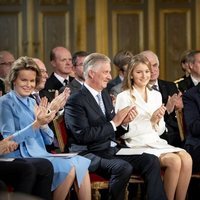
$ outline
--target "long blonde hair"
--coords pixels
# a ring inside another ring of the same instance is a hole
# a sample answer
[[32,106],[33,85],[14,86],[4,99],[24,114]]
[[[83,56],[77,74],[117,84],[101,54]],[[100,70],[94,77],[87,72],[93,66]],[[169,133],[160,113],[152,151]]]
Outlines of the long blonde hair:
[[[125,78],[124,79],[122,88],[124,89],[122,90],[130,90],[130,94],[133,99],[135,99],[135,97],[133,95],[133,83],[134,85],[133,71],[139,64],[143,64],[147,65],[147,66],[151,72],[151,65],[149,61],[144,55],[138,54],[134,56],[133,56],[129,63],[128,64],[127,73]],[[147,86],[149,88],[150,88],[148,84]]]

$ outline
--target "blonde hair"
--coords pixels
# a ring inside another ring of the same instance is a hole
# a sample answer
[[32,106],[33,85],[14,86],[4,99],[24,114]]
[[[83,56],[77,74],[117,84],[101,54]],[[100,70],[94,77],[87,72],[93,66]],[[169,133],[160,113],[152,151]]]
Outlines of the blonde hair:
[[[142,63],[143,64],[147,65],[147,66],[151,72],[151,65],[149,61],[146,57],[147,56],[145,56],[141,54],[136,54],[138,55],[133,56],[131,60],[128,64],[127,73],[125,78],[124,79],[122,88],[124,89],[122,90],[130,90],[130,94],[133,99],[134,99],[136,98],[132,95],[133,93],[133,83],[134,85],[133,71],[138,65]],[[150,88],[148,84],[147,86],[149,88]]]

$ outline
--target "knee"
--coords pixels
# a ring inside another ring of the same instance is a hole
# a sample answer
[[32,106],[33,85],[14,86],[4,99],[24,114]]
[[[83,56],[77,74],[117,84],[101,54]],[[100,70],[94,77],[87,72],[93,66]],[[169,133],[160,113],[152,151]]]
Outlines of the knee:
[[182,163],[182,167],[183,167],[188,170],[191,170],[192,168],[192,164],[193,162],[191,157],[189,153],[185,152],[180,152],[180,154],[179,154],[181,158]]
[[22,171],[22,176],[26,177],[30,177],[28,178],[30,179],[34,182],[37,175],[37,173],[35,168],[32,164],[28,164],[27,162],[25,169],[24,167],[21,171]]
[[54,172],[53,166],[51,162],[49,160],[45,159],[43,159],[41,163],[41,166],[42,164],[45,169],[44,172],[45,170],[45,175],[48,176],[53,176]]
[[122,176],[130,177],[131,176],[133,172],[133,168],[131,164],[127,162],[122,163],[118,168],[119,172],[120,173],[124,175]]
[[143,165],[145,162],[145,165],[150,166],[152,166],[160,168],[160,163],[158,157],[154,155],[150,154],[145,154],[144,152],[143,157]]
[[163,157],[164,159],[163,158],[163,163],[161,163],[169,169],[173,169],[171,170],[179,172],[181,168],[181,163],[182,165],[181,159],[178,155],[173,153],[174,154],[170,154]]

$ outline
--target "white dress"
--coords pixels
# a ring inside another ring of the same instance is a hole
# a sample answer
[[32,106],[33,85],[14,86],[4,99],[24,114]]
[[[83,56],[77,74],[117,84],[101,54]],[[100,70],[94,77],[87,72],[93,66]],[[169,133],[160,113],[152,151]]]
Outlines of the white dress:
[[136,98],[134,100],[130,94],[130,90],[124,91],[117,95],[115,108],[116,112],[128,106],[132,106],[132,105],[136,106],[138,113],[137,117],[133,121],[129,123],[129,131],[122,136],[124,140],[126,145],[131,148],[139,149],[140,148],[142,152],[152,153],[158,156],[163,153],[172,152],[176,152],[184,149],[174,147],[168,144],[166,140],[160,138],[160,135],[163,134],[166,128],[165,125],[164,118],[161,119],[158,125],[157,125],[153,129],[150,119],[152,115],[162,104],[162,96],[158,91],[152,90],[147,89],[147,101],[146,103],[137,90],[134,88],[132,95]]

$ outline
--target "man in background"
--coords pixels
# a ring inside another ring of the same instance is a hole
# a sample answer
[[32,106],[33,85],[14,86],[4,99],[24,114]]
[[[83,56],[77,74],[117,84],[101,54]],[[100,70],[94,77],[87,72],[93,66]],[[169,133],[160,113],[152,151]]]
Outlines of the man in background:
[[73,79],[73,77],[69,75],[72,73],[72,58],[71,53],[68,49],[59,46],[52,49],[50,53],[50,60],[54,71],[47,80],[44,89],[40,91],[40,96],[46,96],[50,102],[51,102],[55,95],[55,91],[57,90],[59,91],[61,87],[68,85]]
[[107,89],[110,94],[111,88],[112,88],[117,85],[121,83],[122,83],[122,82],[124,78],[124,74],[126,70],[125,67],[130,59],[133,55],[130,51],[126,50],[119,50],[121,51],[117,52],[113,59],[113,62],[116,67],[118,71],[118,75],[108,83],[107,88]]
[[[36,101],[38,105],[40,102],[40,97],[39,92],[43,89],[44,89],[46,81],[47,81],[48,77],[47,71],[45,65],[41,60],[37,58],[33,58],[33,59],[37,65],[40,70],[41,74],[41,77],[39,82],[37,86],[36,85],[36,89],[32,94],[32,96]],[[55,95],[51,102],[49,104],[49,110],[56,110],[57,112],[57,114],[59,114],[59,110],[63,109],[64,106],[70,94],[70,92],[69,88],[65,88],[62,93],[58,95],[58,91],[55,92]],[[54,150],[58,149],[58,144],[56,134],[52,145],[46,145],[47,151],[50,152],[54,151]],[[55,130],[52,121],[49,125],[49,126],[53,131],[55,134]]]
[[10,52],[6,51],[0,51],[0,96],[4,95],[9,89],[8,85],[5,80],[11,68],[12,63],[16,60],[15,59],[14,57]]
[[72,57],[73,70],[74,74],[74,79],[66,86],[64,86],[58,91],[61,92],[63,91],[65,87],[69,87],[70,89],[71,94],[72,94],[78,91],[82,86],[85,80],[83,72],[83,64],[85,57],[89,55],[90,54],[85,51],[77,51],[79,52],[75,52]]
[[176,83],[179,90],[183,93],[189,89],[197,85],[200,81],[200,51],[198,50],[194,50],[196,51],[191,51],[188,55],[188,63],[190,71],[190,72],[189,76],[188,76]]

